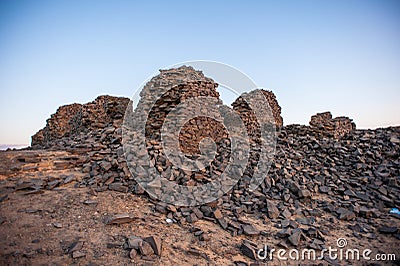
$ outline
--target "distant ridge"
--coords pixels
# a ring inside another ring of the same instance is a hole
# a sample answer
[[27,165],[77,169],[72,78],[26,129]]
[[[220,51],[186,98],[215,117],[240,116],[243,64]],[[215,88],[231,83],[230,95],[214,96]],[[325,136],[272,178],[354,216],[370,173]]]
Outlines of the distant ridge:
[[10,148],[11,149],[20,149],[25,148],[29,146],[29,144],[0,144],[0,150],[6,150]]

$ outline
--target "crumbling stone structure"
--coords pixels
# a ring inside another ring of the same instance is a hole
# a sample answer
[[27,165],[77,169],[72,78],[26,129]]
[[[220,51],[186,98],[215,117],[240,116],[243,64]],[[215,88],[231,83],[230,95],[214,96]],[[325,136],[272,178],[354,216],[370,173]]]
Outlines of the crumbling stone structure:
[[310,122],[309,121],[310,126],[320,130],[321,133],[330,137],[340,138],[355,130],[356,126],[354,122],[350,118],[342,116],[340,117],[332,118],[332,114],[329,112],[324,112],[322,113],[318,113],[312,116]]
[[107,125],[115,123],[119,125],[121,124],[125,111],[126,107],[129,102],[128,98],[108,96],[106,95],[97,97],[94,101],[86,104],[78,104],[76,103],[59,107],[55,114],[54,114],[48,119],[45,127],[32,136],[32,146],[52,146],[52,142],[68,137],[72,137],[82,133],[86,133],[90,131],[107,127]]

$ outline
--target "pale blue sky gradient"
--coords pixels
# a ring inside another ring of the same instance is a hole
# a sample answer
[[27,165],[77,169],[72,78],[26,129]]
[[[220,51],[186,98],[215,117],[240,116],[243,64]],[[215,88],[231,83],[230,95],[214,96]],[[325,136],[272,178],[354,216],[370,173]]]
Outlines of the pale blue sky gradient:
[[281,106],[285,124],[298,123],[307,125],[311,115],[317,112],[331,110],[334,116],[344,115],[352,117],[359,128],[372,128],[400,124],[400,1],[394,1],[244,1],[23,1],[0,1],[0,143],[30,143],[30,136],[45,125],[45,121],[59,106],[67,103],[92,101],[97,95],[106,94],[131,97],[144,80],[161,68],[181,62],[195,60],[210,60],[225,63],[237,68],[248,75],[260,86],[274,91]]

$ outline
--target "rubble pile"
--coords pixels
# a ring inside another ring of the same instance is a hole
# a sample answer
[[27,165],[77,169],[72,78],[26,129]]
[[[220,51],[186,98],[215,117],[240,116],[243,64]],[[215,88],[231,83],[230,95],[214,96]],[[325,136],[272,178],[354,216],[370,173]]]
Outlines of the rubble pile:
[[194,208],[171,208],[162,203],[157,204],[156,209],[167,214],[168,217],[179,223],[192,222],[204,217],[217,223],[234,235],[250,235],[269,234],[261,229],[257,229],[244,218],[248,214],[259,216],[267,223],[273,223],[282,230],[275,236],[282,239],[282,245],[310,245],[322,249],[324,241],[323,235],[328,233],[327,228],[334,226],[334,220],[351,221],[367,230],[356,234],[361,235],[376,232],[375,224],[370,224],[368,218],[383,215],[391,208],[400,205],[399,168],[398,154],[400,150],[399,145],[400,128],[392,128],[377,130],[358,130],[352,135],[339,141],[334,139],[318,139],[318,133],[313,128],[297,125],[291,125],[283,128],[278,138],[277,151],[272,167],[259,188],[253,192],[243,190],[241,182],[229,193],[214,203]]
[[[369,218],[384,216],[390,209],[400,204],[400,196],[399,178],[400,170],[398,156],[400,149],[398,144],[400,128],[392,128],[376,130],[358,130],[339,140],[331,138],[320,139],[318,131],[308,126],[290,125],[282,128],[277,140],[277,147],[274,161],[269,172],[258,190],[252,193],[235,188],[230,195],[222,198],[224,209],[228,215],[224,215],[224,219],[229,218],[235,226],[226,223],[233,234],[246,234],[243,225],[239,226],[243,213],[263,214],[264,219],[282,229],[274,236],[281,240],[281,245],[304,246],[320,249],[324,247],[325,234],[329,234],[329,230],[334,224],[336,220],[348,221],[366,230],[357,231],[357,236],[362,237],[377,231],[378,224],[370,222]],[[269,234],[260,228],[259,234]]]
[[342,116],[340,117],[332,118],[332,114],[329,112],[324,112],[322,113],[318,113],[312,116],[310,122],[309,121],[310,126],[314,127],[320,130],[323,135],[338,138],[342,137],[347,134],[355,130],[356,126],[354,122],[350,118]]
[[124,192],[128,192],[128,185],[134,186],[133,178],[129,178],[130,174],[123,157],[123,149],[121,143],[121,138],[122,131],[121,127],[126,108],[129,102],[128,98],[108,96],[98,96],[94,101],[86,104],[77,104],[62,106],[57,111],[47,122],[46,127],[42,129],[32,137],[32,149],[66,150],[72,153],[79,158],[75,162],[74,166],[82,168],[83,173],[87,173],[87,177],[81,181],[81,186],[90,186],[95,188],[99,191],[110,189]]

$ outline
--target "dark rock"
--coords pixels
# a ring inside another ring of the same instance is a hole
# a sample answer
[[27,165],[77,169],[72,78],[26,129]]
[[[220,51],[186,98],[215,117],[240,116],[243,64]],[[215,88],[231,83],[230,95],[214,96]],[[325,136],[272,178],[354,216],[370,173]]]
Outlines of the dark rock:
[[[157,203],[155,206],[156,211],[158,211],[158,212],[166,214],[167,212],[167,208],[166,204],[162,203]],[[175,210],[176,212],[176,209]]]
[[192,247],[188,250],[187,251],[188,254],[198,256],[203,258],[207,260],[208,261],[210,261],[210,259],[207,254],[204,253]]
[[162,242],[160,238],[154,236],[150,236],[143,239],[144,241],[148,242],[151,246],[153,250],[156,255],[161,256],[162,250]]
[[352,220],[356,217],[354,212],[347,210],[344,212],[340,213],[339,218],[340,220],[344,220],[348,221]]
[[200,207],[200,209],[205,216],[210,217],[212,216],[213,212],[211,207],[209,206],[204,205]]
[[292,245],[297,246],[298,246],[301,240],[302,234],[300,230],[293,232],[288,238],[288,239]]
[[127,243],[129,248],[134,249],[140,249],[138,248],[142,245],[143,239],[135,236],[132,236],[128,238]]
[[192,213],[186,217],[187,222],[192,223],[196,222],[197,220],[198,222],[198,219],[195,213]]
[[298,194],[300,198],[310,198],[311,196],[311,195],[310,191],[306,189],[301,189],[303,190],[299,190]]
[[288,180],[287,182],[287,186],[292,193],[297,194],[299,193],[300,189],[300,188],[299,184],[291,180]]
[[8,194],[6,194],[0,197],[0,202],[4,201],[4,200],[8,199]]
[[246,262],[242,261],[234,261],[235,266],[248,266],[248,264]]
[[330,190],[330,188],[326,186],[320,186],[319,189],[320,192],[323,193],[328,193]]
[[274,219],[278,217],[279,215],[279,211],[273,202],[269,200],[267,200],[268,217],[271,219]]
[[284,216],[287,220],[288,219],[292,216],[291,212],[287,209],[286,209],[282,212],[283,218]]
[[260,231],[252,225],[246,224],[247,225],[242,225],[243,232],[247,235],[253,236],[255,235],[259,235],[260,233]]
[[75,178],[75,175],[67,175],[69,176],[65,176],[63,183],[63,184],[67,184],[75,180],[76,176]]
[[243,242],[242,243],[240,247],[240,251],[241,249],[242,254],[250,258],[251,259],[256,260],[256,251],[255,247],[251,246],[249,243]]
[[199,230],[195,232],[194,233],[195,236],[199,236],[203,234],[204,232],[201,230]]
[[68,251],[68,253],[74,253],[72,252],[80,251],[82,249],[84,242],[82,241],[78,241],[73,243],[72,243],[69,248]]
[[364,206],[361,206],[359,210],[359,215],[366,218],[376,217],[376,214],[374,214],[378,211],[375,209],[370,209]]
[[119,248],[123,247],[125,243],[126,242],[119,241],[115,241],[117,242],[108,242],[106,245],[108,249]]
[[122,183],[112,183],[109,185],[109,189],[111,190],[118,191],[123,193],[127,193],[128,191],[128,187],[127,187]]
[[227,229],[228,227],[228,223],[223,217],[217,220],[219,224],[220,224],[223,229]]
[[199,238],[200,241],[208,241],[212,238],[210,238],[209,234],[204,233],[200,235]]
[[281,238],[288,236],[290,236],[292,232],[293,231],[289,228],[285,228],[281,230],[280,230],[276,235]]
[[398,230],[398,228],[396,227],[382,226],[384,227],[381,227],[378,229],[380,233],[387,234],[395,234]]
[[[168,221],[180,223],[202,219],[218,223],[233,235],[248,234],[249,230],[240,226],[247,223],[240,217],[249,216],[260,219],[266,215],[272,220],[274,226],[284,228],[273,236],[289,238],[296,244],[299,226],[305,234],[313,239],[322,239],[314,227],[317,220],[323,234],[330,234],[329,229],[336,222],[336,217],[344,221],[356,220],[360,227],[353,231],[356,237],[374,237],[380,225],[380,219],[370,219],[377,217],[384,219],[400,218],[395,214],[388,214],[388,209],[400,206],[399,170],[398,163],[400,128],[396,127],[372,130],[356,130],[349,118],[333,118],[329,112],[313,116],[310,126],[298,125],[282,125],[278,115],[280,108],[274,100],[273,115],[278,130],[274,161],[264,181],[255,191],[248,192],[248,185],[258,164],[262,130],[257,127],[257,119],[243,100],[246,95],[241,95],[232,106],[234,111],[242,118],[251,141],[250,157],[242,178],[232,189],[217,200],[198,207],[175,207],[158,201],[151,197],[149,202],[154,203],[156,212],[166,214]],[[139,159],[147,156],[163,177],[181,185],[201,185],[220,176],[230,157],[229,133],[214,125],[208,120],[197,120],[189,123],[182,130],[181,146],[187,156],[196,159],[199,153],[199,140],[203,137],[212,137],[218,149],[212,165],[196,172],[176,170],[162,150],[161,135],[162,120],[177,103],[192,97],[207,96],[219,99],[216,83],[191,67],[181,67],[176,69],[164,70],[147,84],[140,95],[139,108],[153,108],[155,115],[149,116],[147,149],[133,150],[128,155],[122,146],[122,122],[129,99],[102,95],[89,104],[74,104],[61,107],[48,120],[45,127],[32,137],[32,154],[20,156],[7,172],[32,171],[37,170],[43,159],[35,153],[35,148],[59,150],[72,154],[51,159],[53,169],[81,169],[84,175],[73,177],[63,175],[55,177],[47,176],[41,183],[33,179],[28,182],[17,182],[14,189],[29,193],[42,193],[44,189],[52,189],[75,180],[75,187],[89,187],[93,193],[109,189],[125,193],[131,191],[137,194],[146,194],[131,173],[127,158],[135,152],[140,158],[133,162],[135,166],[134,172],[139,176],[148,177],[148,166]],[[132,221],[134,217],[122,214],[111,218],[109,223],[117,224]],[[167,89],[169,93],[160,98],[158,106],[149,106],[158,89]],[[271,100],[273,94],[258,90]],[[316,241],[312,241],[313,246],[323,246]],[[89,200],[83,204],[92,205]],[[279,221],[279,216],[286,220]],[[207,235],[203,233],[198,238]]]
[[204,216],[202,212],[197,208],[193,208],[193,212],[197,217],[198,219],[202,219]]

